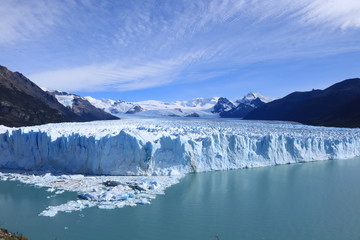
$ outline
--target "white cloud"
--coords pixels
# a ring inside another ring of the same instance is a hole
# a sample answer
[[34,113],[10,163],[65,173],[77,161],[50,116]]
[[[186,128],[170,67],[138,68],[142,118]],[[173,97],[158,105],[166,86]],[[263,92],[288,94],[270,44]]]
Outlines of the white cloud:
[[0,3],[0,14],[1,18],[0,25],[0,44],[11,44],[27,40],[31,40],[42,35],[55,25],[64,9],[55,1],[47,1],[43,0],[33,1],[5,0],[1,0]]
[[29,78],[40,86],[65,91],[100,91],[109,89],[114,90],[129,90],[166,84],[168,80],[164,79],[164,77],[171,69],[171,65],[167,67],[161,66],[157,64],[147,64],[140,66],[127,66],[124,64],[113,62],[114,63],[97,64],[79,67],[44,72],[30,75]]
[[[84,15],[88,11],[89,17],[101,20],[106,17],[115,22],[104,21],[116,26],[119,30],[115,37],[123,46],[127,46],[132,41],[140,35],[166,34],[169,39],[177,39],[191,36],[200,32],[210,30],[216,26],[223,24],[226,28],[226,22],[238,20],[242,21],[247,18],[254,20],[273,18],[290,14],[301,22],[319,25],[326,24],[341,28],[360,27],[360,0],[300,0],[296,1],[290,0],[267,1],[259,0],[212,0],[194,1],[190,0],[162,2],[160,4],[154,1],[140,2],[117,2],[113,12],[109,11],[110,3],[95,1],[81,1],[76,3],[72,1],[20,0],[1,0],[0,5],[0,14],[1,18],[0,25],[0,44],[31,39],[35,36],[43,35],[52,28],[56,28],[58,23],[64,20],[71,24],[71,19],[80,21],[85,19],[77,19],[78,15]],[[100,15],[106,13],[112,16]]]
[[347,29],[348,28],[360,28],[360,1],[356,0],[300,0],[296,1],[290,0],[285,0],[273,1],[266,4],[263,4],[261,0],[255,1],[263,10],[263,15],[272,17],[277,15],[280,16],[290,14],[288,15],[294,18],[288,20],[298,20],[299,24],[319,26]]
[[303,13],[304,14],[303,19],[305,21],[316,24],[328,24],[334,27],[339,27],[344,29],[353,27],[354,28],[360,28],[360,0],[316,0],[308,3],[308,6],[305,6]]
[[202,53],[200,52],[181,56],[175,59],[146,62],[132,63],[115,61],[110,63],[98,64],[72,68],[43,72],[30,75],[29,78],[41,87],[65,91],[100,91],[104,90],[123,91],[140,89],[165,85],[175,81],[177,77],[186,67],[190,62],[197,58],[201,57]]
[[[2,0],[0,4],[0,33],[0,44],[8,44],[45,36],[44,40],[39,42],[39,48],[49,52],[48,60],[55,56],[61,56],[65,59],[73,57],[70,67],[51,71],[36,70],[29,78],[41,86],[68,91],[130,90],[154,87],[172,83],[176,81],[199,81],[226,73],[246,64],[260,61],[301,56],[310,57],[359,50],[359,45],[352,36],[357,36],[360,25],[360,0],[279,0],[275,1],[253,0],[226,0],[140,1],[62,1],[30,0],[26,1],[12,0]],[[64,41],[61,50],[53,49],[52,41],[47,39],[46,35],[53,30],[55,38],[66,38],[60,33],[65,33],[72,42]],[[85,46],[79,46],[83,51],[75,51],[80,41]],[[56,28],[62,25],[62,31],[56,35]],[[58,66],[66,66],[66,63],[60,62]]]

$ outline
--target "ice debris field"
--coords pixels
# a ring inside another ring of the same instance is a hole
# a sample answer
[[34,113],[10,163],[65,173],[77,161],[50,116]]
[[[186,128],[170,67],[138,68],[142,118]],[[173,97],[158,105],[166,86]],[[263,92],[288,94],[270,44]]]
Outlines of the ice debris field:
[[172,119],[123,119],[114,121],[102,121],[86,123],[67,123],[18,128],[0,127],[0,156],[1,180],[15,180],[39,186],[48,187],[50,191],[60,194],[64,191],[77,191],[78,199],[59,206],[50,206],[40,215],[53,216],[60,211],[80,210],[86,207],[114,208],[129,205],[146,204],[158,194],[162,193],[168,187],[178,182],[179,178],[187,173],[195,172],[232,169],[334,159],[346,159],[360,156],[360,129],[350,129],[315,127],[281,122],[268,122],[233,120]]
[[23,183],[30,184],[39,187],[48,187],[47,191],[51,194],[47,198],[54,197],[67,191],[78,192],[78,198],[56,206],[50,206],[38,215],[43,216],[53,217],[60,212],[66,212],[79,211],[85,208],[92,207],[97,207],[103,209],[108,209],[121,208],[127,206],[132,206],[150,204],[150,200],[155,198],[159,194],[163,194],[166,188],[177,183],[180,177],[178,176],[139,177],[129,176],[95,176],[73,175],[53,175],[49,173],[45,174],[35,173],[13,172],[0,172],[0,180],[5,181],[19,181]]

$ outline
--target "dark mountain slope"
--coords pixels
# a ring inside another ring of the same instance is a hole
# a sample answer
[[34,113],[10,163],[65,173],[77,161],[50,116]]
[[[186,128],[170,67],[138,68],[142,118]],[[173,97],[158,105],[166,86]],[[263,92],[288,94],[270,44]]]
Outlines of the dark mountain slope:
[[59,103],[53,96],[49,95],[28,79],[18,72],[12,72],[0,65],[0,124],[8,126],[21,126],[34,125],[54,122],[75,121],[83,121],[83,119],[72,112]]
[[220,113],[231,110],[231,109],[235,108],[235,105],[230,101],[226,98],[220,97],[215,105],[214,105],[212,113]]
[[232,109],[228,111],[225,111],[220,113],[220,117],[225,118],[241,118],[245,116],[248,113],[254,109],[254,108],[249,105],[248,105],[241,103],[237,106],[237,107]]
[[65,92],[54,91],[52,92],[46,92],[48,93],[55,97],[62,105],[64,105],[60,99],[58,97],[64,96],[69,98],[72,99],[72,105],[67,107],[69,109],[77,115],[86,120],[86,121],[103,120],[113,120],[120,119],[108,113],[101,109],[97,108],[94,106],[87,100],[78,95]]
[[113,120],[120,119],[108,113],[107,113],[101,109],[97,108],[90,103],[90,102],[85,99],[81,98],[75,98],[73,102],[72,111],[76,114],[84,118],[88,121],[101,120]]
[[308,92],[294,92],[285,97],[266,104],[254,110],[246,115],[244,119],[263,120],[277,120],[294,121],[306,124],[323,126],[346,127],[360,127],[360,79],[358,78],[346,80],[333,85],[325,90],[315,90]]
[[258,93],[254,93],[250,92],[245,96],[243,98],[236,101],[237,105],[232,108],[231,109],[226,111],[222,111],[220,114],[221,117],[226,118],[242,118],[248,114],[248,113],[257,108],[263,105],[267,102],[274,100],[263,96]]

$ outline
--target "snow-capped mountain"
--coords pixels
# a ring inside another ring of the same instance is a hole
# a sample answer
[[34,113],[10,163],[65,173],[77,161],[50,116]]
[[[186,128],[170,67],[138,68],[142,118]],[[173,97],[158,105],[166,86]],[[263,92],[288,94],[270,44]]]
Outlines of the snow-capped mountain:
[[52,96],[44,91],[38,86],[19,72],[14,72],[0,65],[0,125],[4,125],[12,127],[35,125],[50,123],[73,121],[85,121],[87,120],[75,114],[70,110],[62,105]]
[[137,116],[152,117],[203,117],[205,118],[218,117],[218,115],[212,112],[214,107],[218,102],[219,97],[209,98],[198,98],[187,101],[164,102],[153,100],[134,102],[125,102],[120,100],[116,101],[108,99],[97,99],[87,96],[89,97],[85,97],[89,102],[98,108],[103,109],[103,110],[116,116],[120,116],[126,114],[136,114]]
[[162,102],[162,101],[151,100],[135,102],[127,102],[119,100],[103,99],[97,99],[90,96],[84,97],[69,93],[55,91],[51,93],[66,107],[73,108],[77,106],[73,105],[78,101],[85,101],[97,108],[118,117],[130,116],[143,117],[195,117],[208,118],[229,117],[242,117],[247,113],[260,106],[272,100],[257,93],[250,93],[240,99],[233,101],[223,97],[201,98],[196,98],[191,100],[185,101]]
[[50,94],[54,96],[57,100],[59,102],[77,115],[87,120],[87,121],[100,120],[114,120],[119,118],[115,116],[114,116],[103,110],[96,107],[92,104],[86,99],[82,97],[75,94],[64,92],[55,91],[51,91],[47,89],[43,89],[46,91]]
[[232,108],[226,111],[220,112],[220,116],[226,118],[243,118],[249,113],[255,109],[261,106],[274,100],[273,98],[265,97],[258,93],[254,93],[250,92],[241,99],[235,101],[235,107]]
[[268,103],[276,99],[272,98],[266,97],[260,94],[261,93],[256,93],[250,92],[241,99],[237,100],[236,103],[242,103],[255,104],[254,107],[256,104],[256,103],[260,101],[264,103]]
[[230,111],[232,109],[236,107],[236,105],[232,102],[226,98],[220,97],[217,102],[213,107],[213,113],[221,113],[226,111]]
[[118,100],[117,101],[109,99],[98,99],[88,96],[87,97],[83,97],[87,100],[94,106],[107,112],[114,115],[126,113],[129,110],[135,107],[137,105],[135,104]]
[[273,100],[272,98],[265,97],[258,93],[249,93],[242,98],[235,101],[232,101],[223,97],[201,98],[196,98],[191,100],[185,101],[164,102],[153,100],[134,102],[125,102],[120,100],[116,101],[108,99],[97,99],[90,97],[85,97],[89,102],[98,108],[103,109],[103,110],[116,116],[120,116],[124,114],[136,114],[137,116],[152,117],[200,117],[205,118],[228,117],[234,117],[241,118],[254,109]]
[[339,82],[323,90],[315,90],[303,92],[294,92],[278,100],[265,105],[253,111],[246,116],[247,119],[252,120],[272,120],[295,121],[305,124],[335,127],[360,127],[360,114],[359,110],[360,102],[360,78],[354,78]]

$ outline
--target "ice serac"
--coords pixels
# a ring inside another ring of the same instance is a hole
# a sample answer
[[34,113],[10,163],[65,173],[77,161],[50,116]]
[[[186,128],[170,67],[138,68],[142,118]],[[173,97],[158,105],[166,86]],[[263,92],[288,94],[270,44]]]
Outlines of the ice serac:
[[316,127],[284,123],[268,123],[234,120],[194,120],[190,121],[178,120],[127,119],[115,121],[104,121],[85,123],[71,123],[53,124],[15,129],[0,127],[0,168],[45,171],[60,173],[104,174],[113,175],[174,175],[195,172],[265,166],[280,164],[323,160],[352,158],[360,155],[360,129],[347,129]]

